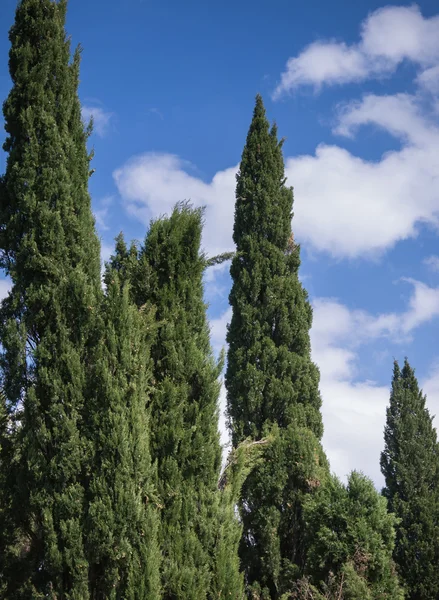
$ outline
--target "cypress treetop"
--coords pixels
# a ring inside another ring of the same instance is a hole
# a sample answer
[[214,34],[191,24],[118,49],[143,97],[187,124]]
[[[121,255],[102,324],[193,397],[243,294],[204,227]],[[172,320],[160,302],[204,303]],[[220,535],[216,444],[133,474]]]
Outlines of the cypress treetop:
[[426,406],[426,398],[420,389],[413,369],[406,358],[402,371],[397,362],[394,363],[392,386],[384,435],[385,446],[381,458],[381,469],[385,479],[384,495],[388,500],[389,508],[400,520],[396,527],[396,542],[394,556],[401,578],[407,589],[407,597],[412,600],[425,600],[439,597],[439,572],[437,566],[439,562],[439,450],[436,431],[433,425],[433,419]]

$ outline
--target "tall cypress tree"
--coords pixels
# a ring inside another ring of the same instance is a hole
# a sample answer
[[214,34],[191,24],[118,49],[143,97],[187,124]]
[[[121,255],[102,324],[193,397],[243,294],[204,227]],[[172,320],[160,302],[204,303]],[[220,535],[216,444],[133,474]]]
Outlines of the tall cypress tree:
[[83,479],[86,469],[87,445],[82,432],[86,391],[86,366],[89,360],[87,342],[92,332],[93,315],[98,305],[100,290],[99,242],[96,236],[88,191],[89,159],[78,96],[79,50],[72,60],[65,30],[66,1],[22,0],[17,7],[15,23],[10,32],[11,47],[9,64],[13,87],[4,105],[5,126],[7,137],[4,148],[8,155],[6,172],[1,182],[0,229],[1,267],[5,269],[13,283],[10,295],[3,304],[1,333],[3,384],[9,412],[20,411],[21,426],[18,435],[16,479],[11,492],[9,517],[15,522],[16,546],[10,550],[16,556],[7,581],[6,598],[66,598],[82,600],[88,597],[88,566],[84,550],[83,535],[84,492]]
[[439,597],[439,450],[436,431],[426,405],[426,397],[419,388],[415,373],[406,358],[402,371],[396,361],[394,365],[390,404],[387,410],[387,420],[384,433],[385,448],[381,456],[381,469],[385,479],[384,495],[388,500],[390,509],[401,520],[396,528],[396,540],[394,559],[398,566],[401,578],[406,585],[409,599],[425,600]]
[[158,489],[162,504],[160,539],[163,556],[162,582],[164,599],[201,599],[209,597],[215,565],[214,549],[218,533],[219,521],[217,488],[221,458],[218,428],[219,375],[223,366],[214,362],[210,345],[209,330],[203,298],[202,279],[205,261],[200,252],[202,225],[202,211],[192,209],[186,204],[179,204],[169,218],[160,219],[152,223],[139,258],[139,264],[133,291],[139,307],[150,301],[155,307],[158,330],[152,349],[154,386],[151,403],[151,445],[153,459],[157,462],[158,476]]
[[298,278],[299,248],[294,242],[291,230],[293,190],[285,185],[282,143],[278,141],[276,126],[270,129],[261,97],[258,95],[237,178],[234,236],[237,252],[230,269],[233,282],[230,298],[233,314],[227,337],[229,348],[226,381],[229,420],[234,446],[249,436],[256,440],[271,432],[275,439],[267,449],[264,460],[250,475],[244,485],[240,505],[244,530],[241,553],[249,586],[264,597],[279,598],[301,574],[305,556],[302,509],[304,495],[316,488],[326,467],[326,461],[319,443],[323,430],[320,410],[319,371],[311,361],[309,331],[312,320],[312,311],[305,292]]

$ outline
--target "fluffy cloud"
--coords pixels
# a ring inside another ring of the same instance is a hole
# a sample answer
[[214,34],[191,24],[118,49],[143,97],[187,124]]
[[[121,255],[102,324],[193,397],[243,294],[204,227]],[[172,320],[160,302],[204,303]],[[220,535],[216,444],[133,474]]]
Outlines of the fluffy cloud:
[[87,105],[83,105],[82,108],[82,119],[87,125],[91,118],[93,119],[94,130],[99,137],[103,137],[107,134],[113,117],[113,113],[105,111],[103,108],[97,106]]
[[[389,388],[372,381],[359,381],[358,354],[360,347],[384,337],[396,342],[403,340],[418,327],[439,316],[439,288],[431,288],[421,282],[407,279],[414,288],[407,307],[402,313],[388,313],[373,315],[365,311],[353,310],[333,299],[320,298],[313,301],[314,319],[311,335],[313,358],[321,370],[322,408],[325,430],[323,442],[333,469],[342,478],[354,468],[362,470],[378,484],[382,483],[379,466],[379,458],[383,443],[383,432],[387,405],[389,400]],[[439,369],[434,373],[425,390],[439,392]],[[439,393],[434,395],[439,401]]]
[[[406,7],[390,6],[375,11],[369,15],[361,25],[360,42],[350,46],[342,42],[332,41],[317,41],[308,46],[297,56],[289,59],[280,81],[273,94],[275,100],[300,86],[309,85],[319,88],[324,84],[330,85],[361,81],[374,77],[381,77],[391,74],[403,60],[409,60],[419,66],[425,73],[439,61],[439,17],[424,18],[417,5]],[[425,75],[425,80],[433,81],[432,73]]]
[[[387,131],[398,139],[402,147],[385,154],[379,161],[369,161],[353,154],[338,145],[319,145],[313,155],[286,158],[286,173],[295,190],[295,215],[293,227],[298,239],[313,249],[326,252],[336,257],[362,257],[381,253],[395,245],[398,241],[417,236],[421,223],[438,224],[439,210],[439,193],[438,188],[439,166],[435,158],[439,153],[439,129],[434,120],[423,113],[416,98],[407,94],[401,94],[394,96],[366,96],[360,101],[345,105],[340,110],[334,132],[340,135],[352,137],[361,126],[372,125]],[[171,154],[146,154],[133,159],[113,173],[120,194],[129,212],[148,224],[150,218],[168,212],[178,200],[189,199],[197,206],[206,205],[204,245],[210,254],[232,249],[232,232],[234,208],[235,167],[218,172],[210,182],[203,181],[192,166]]]
[[[318,298],[313,301],[314,318],[311,333],[312,355],[320,370],[321,376],[322,410],[325,429],[323,443],[333,470],[341,477],[345,477],[353,468],[361,470],[373,479],[379,487],[382,483],[379,464],[379,459],[383,444],[383,433],[389,396],[389,386],[382,386],[373,381],[362,380],[359,368],[359,350],[383,337],[396,342],[403,340],[418,327],[439,316],[439,288],[431,288],[421,282],[408,279],[404,281],[412,286],[412,294],[404,311],[397,313],[385,313],[374,315],[362,310],[352,310],[334,298]],[[226,328],[232,315],[230,307],[225,313],[211,321],[211,341],[217,352],[225,345]],[[439,362],[424,387],[429,396],[429,408],[439,407]],[[222,416],[221,431],[223,443],[227,441],[224,416]],[[225,394],[223,390],[221,409],[225,409]],[[390,381],[390,365],[389,361],[389,385]]]
[[419,74],[416,81],[420,87],[429,92],[436,95],[439,94],[439,65],[434,66],[425,70]]
[[290,58],[287,63],[285,72],[281,76],[281,81],[273,94],[273,99],[277,99],[284,93],[300,85],[308,84],[318,87],[326,82],[337,83],[341,84],[365,79],[368,73],[368,65],[364,56],[355,48],[350,48],[344,43],[318,41],[312,44],[297,58]]
[[232,249],[232,232],[234,209],[234,195],[236,167],[218,172],[208,184],[197,176],[192,165],[173,155],[148,153],[132,159],[114,173],[114,178],[119,192],[129,213],[134,215],[148,226],[150,219],[170,212],[177,201],[190,200],[193,206],[206,206],[204,237],[203,244],[210,256]]
[[340,135],[352,136],[360,126],[373,125],[387,131],[399,140],[402,147],[387,153],[378,161],[368,161],[336,145],[319,145],[315,154],[286,159],[286,171],[296,191],[296,217],[294,226],[300,238],[314,247],[339,257],[354,257],[380,253],[402,240],[416,236],[422,222],[437,226],[439,214],[437,179],[439,175],[439,167],[434,158],[439,151],[439,130],[434,121],[422,113],[416,98],[405,93],[394,96],[366,96],[361,101],[348,104],[341,109],[334,131]]

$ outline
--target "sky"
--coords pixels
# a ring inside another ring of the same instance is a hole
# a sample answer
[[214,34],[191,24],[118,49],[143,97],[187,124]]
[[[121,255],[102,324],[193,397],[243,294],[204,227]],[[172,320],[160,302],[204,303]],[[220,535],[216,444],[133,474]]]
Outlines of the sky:
[[[354,468],[371,477],[378,488],[383,485],[379,462],[394,359],[408,357],[427,396],[427,405],[433,415],[439,412],[439,40],[439,8],[436,0],[387,4],[373,0],[346,0],[294,2],[290,0],[219,2],[160,0],[70,0],[67,25],[73,46],[83,46],[80,93],[85,121],[92,115],[96,126],[91,141],[95,151],[90,189],[104,260],[111,255],[114,237],[122,230],[128,240],[144,240],[150,219],[169,212],[181,199],[206,208],[203,249],[208,256],[232,249],[235,177],[257,93],[262,93],[270,121],[276,122],[284,143],[286,174],[295,194],[293,232],[302,249],[301,279],[313,304],[312,355],[320,369],[325,448],[333,471],[343,478]],[[227,266],[206,272],[205,290],[215,352],[225,346],[230,279]],[[8,29],[13,22],[16,0],[0,0],[0,98],[5,99],[11,86],[8,71]],[[9,281],[0,277],[0,298],[8,293]],[[0,152],[0,172],[4,171],[5,155]],[[226,442],[223,416],[220,425]]]

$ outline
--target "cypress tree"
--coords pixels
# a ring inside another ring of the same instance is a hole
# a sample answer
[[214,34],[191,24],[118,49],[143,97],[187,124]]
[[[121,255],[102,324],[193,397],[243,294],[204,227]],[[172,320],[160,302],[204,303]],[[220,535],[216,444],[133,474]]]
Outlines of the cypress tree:
[[5,598],[66,598],[81,600],[88,598],[88,566],[84,550],[83,519],[85,498],[83,480],[86,471],[88,446],[82,433],[87,380],[85,368],[89,361],[88,344],[100,292],[99,242],[96,236],[88,191],[89,161],[78,96],[79,50],[71,61],[69,43],[64,30],[66,1],[22,0],[17,7],[15,23],[10,32],[11,47],[9,64],[13,87],[4,105],[5,126],[7,137],[4,148],[8,155],[6,172],[1,181],[0,236],[1,266],[11,278],[13,287],[2,307],[1,331],[3,384],[9,413],[20,412],[21,425],[18,433],[16,478],[11,488],[8,516],[14,522],[16,546],[9,549],[15,560],[9,566]]
[[402,371],[395,360],[394,366],[390,402],[387,412],[387,419],[384,433],[385,447],[381,457],[381,469],[385,479],[384,495],[388,500],[390,509],[400,521],[396,528],[396,542],[394,556],[402,580],[406,586],[408,599],[419,600],[439,598],[439,476],[439,450],[436,431],[433,425],[431,416],[426,406],[426,398],[420,389],[414,371],[406,358]]
[[149,311],[140,311],[129,301],[129,284],[121,285],[124,276],[119,267],[124,258],[120,256],[123,240],[119,237],[116,252],[107,268],[105,276],[107,293],[103,304],[101,324],[103,335],[97,348],[90,385],[94,393],[87,411],[87,423],[93,447],[93,458],[87,497],[88,510],[85,529],[89,564],[90,597],[94,599],[153,600],[160,598],[159,563],[159,550],[157,546],[157,533],[158,519],[154,486],[155,480],[149,453],[149,426],[147,409],[151,370],[149,355],[150,339],[153,328],[153,314]]
[[312,319],[312,310],[298,276],[300,262],[299,247],[294,242],[291,230],[293,190],[285,185],[282,143],[278,141],[276,126],[270,129],[261,97],[258,95],[237,178],[234,238],[237,252],[232,262],[231,273],[233,283],[230,298],[233,314],[227,337],[229,348],[226,380],[229,421],[234,447],[248,437],[258,440],[271,432],[273,439],[266,452],[264,461],[254,469],[244,484],[239,506],[244,528],[241,551],[247,582],[254,597],[279,598],[291,588],[291,583],[301,575],[305,558],[304,533],[302,507],[304,496],[316,489],[326,468],[326,461],[319,442],[323,431],[320,409],[319,372],[311,360],[309,335]]
[[[157,462],[158,476],[158,491],[162,504],[160,540],[163,557],[162,580],[164,599],[201,599],[209,597],[213,585],[223,586],[225,582],[213,583],[213,574],[216,569],[214,556],[219,524],[218,483],[221,459],[218,428],[219,375],[223,366],[214,362],[211,348],[202,281],[205,260],[200,251],[202,224],[202,210],[192,210],[187,204],[179,204],[169,218],[160,219],[152,223],[140,254],[133,292],[139,306],[150,303],[155,306],[158,329],[156,339],[151,348],[153,363],[153,389],[151,403],[151,439],[152,457]],[[234,590],[236,595],[228,596],[238,598],[239,590]]]

